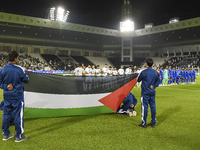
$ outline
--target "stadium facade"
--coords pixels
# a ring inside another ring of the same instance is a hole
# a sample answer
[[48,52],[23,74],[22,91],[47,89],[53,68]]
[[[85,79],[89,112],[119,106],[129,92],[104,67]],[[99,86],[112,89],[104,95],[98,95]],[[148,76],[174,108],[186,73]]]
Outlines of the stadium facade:
[[[200,17],[169,24],[165,24],[148,28],[141,29],[129,32],[120,32],[120,30],[116,30],[97,27],[84,25],[65,22],[53,21],[46,19],[32,17],[1,12],[0,13],[0,51],[8,51],[15,50],[22,53],[54,54],[73,56],[115,57],[121,57],[122,62],[134,62],[135,58],[157,57],[159,56],[168,57],[188,55],[192,53],[199,54],[200,48],[200,35],[198,32],[200,29]],[[124,7],[131,4],[127,3]],[[122,12],[123,14],[123,7]]]

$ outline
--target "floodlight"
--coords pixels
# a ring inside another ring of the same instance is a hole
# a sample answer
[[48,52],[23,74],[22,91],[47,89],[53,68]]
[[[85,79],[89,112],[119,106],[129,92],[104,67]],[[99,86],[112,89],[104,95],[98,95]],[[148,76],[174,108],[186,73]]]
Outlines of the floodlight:
[[147,23],[149,24],[145,24],[145,29],[154,27],[154,24],[152,23]]
[[127,32],[134,31],[134,22],[129,20],[122,22],[120,22],[120,31],[123,32]]
[[180,20],[180,18],[178,17],[174,17],[176,18],[171,18],[169,22],[170,24],[179,22]]
[[53,7],[51,9],[50,7],[47,18],[50,20],[59,21],[66,22],[67,18],[68,18],[70,12],[69,11],[64,9],[65,8],[59,7],[57,8]]

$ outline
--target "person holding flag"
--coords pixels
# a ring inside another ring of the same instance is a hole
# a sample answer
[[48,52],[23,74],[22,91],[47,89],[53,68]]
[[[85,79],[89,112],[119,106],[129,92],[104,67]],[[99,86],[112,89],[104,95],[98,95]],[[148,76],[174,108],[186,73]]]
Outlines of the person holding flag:
[[119,107],[116,113],[121,114],[128,114],[130,117],[138,115],[137,114],[135,110],[135,106],[137,105],[137,100],[133,94],[131,93],[130,92],[123,102],[121,107]]

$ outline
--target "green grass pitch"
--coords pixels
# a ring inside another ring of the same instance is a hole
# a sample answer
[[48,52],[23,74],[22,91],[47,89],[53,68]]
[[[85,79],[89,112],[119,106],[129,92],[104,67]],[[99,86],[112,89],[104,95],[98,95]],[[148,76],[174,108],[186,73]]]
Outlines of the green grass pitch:
[[[141,111],[140,94],[141,90],[138,88],[134,88],[132,92],[138,100],[138,105],[136,106],[137,116],[135,117],[129,117],[125,115],[114,114],[106,114],[86,116],[65,117],[57,118],[25,119],[25,131],[24,135],[28,135],[29,139],[20,143],[15,143],[13,138],[7,141],[0,140],[0,150],[9,150],[13,149],[22,150],[74,150],[140,150],[200,150],[200,77],[198,77],[195,85],[181,85],[162,87],[158,87],[156,96],[157,114],[157,124],[155,129],[149,126],[145,129],[138,126],[141,122]],[[148,125],[151,120],[149,110],[148,117]],[[11,133],[15,133],[14,127],[10,127]],[[3,98],[2,93],[0,90],[0,102]],[[2,125],[2,115],[0,115],[0,119]]]

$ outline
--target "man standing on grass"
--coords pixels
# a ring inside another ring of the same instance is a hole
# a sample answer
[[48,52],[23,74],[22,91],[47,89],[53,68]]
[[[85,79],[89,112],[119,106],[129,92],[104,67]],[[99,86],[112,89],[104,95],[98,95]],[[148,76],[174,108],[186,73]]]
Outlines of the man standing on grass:
[[159,86],[160,82],[160,78],[158,73],[156,70],[152,69],[153,61],[151,58],[147,58],[145,66],[146,64],[147,69],[143,70],[139,75],[137,79],[138,82],[141,82],[142,80],[142,87],[141,85],[142,90],[141,97],[142,115],[142,124],[139,125],[140,127],[147,128],[146,124],[147,120],[148,108],[148,104],[150,104],[151,112],[151,118],[152,118],[150,126],[155,127],[156,121],[156,112],[155,95],[155,88]]
[[23,135],[24,129],[23,115],[24,107],[24,94],[23,83],[21,82],[28,83],[29,79],[22,68],[20,66],[16,65],[18,61],[18,53],[15,51],[11,51],[8,56],[9,60],[9,63],[0,70],[0,85],[6,85],[7,88],[4,88],[4,94],[3,92],[4,98],[3,119],[2,127],[3,133],[3,139],[1,140],[5,141],[9,139],[14,137],[14,134],[11,134],[9,130],[9,124],[12,112],[13,112],[14,116],[15,127],[16,133],[16,138],[15,142],[20,142],[25,140],[29,137]]

